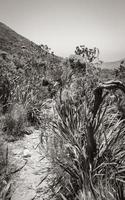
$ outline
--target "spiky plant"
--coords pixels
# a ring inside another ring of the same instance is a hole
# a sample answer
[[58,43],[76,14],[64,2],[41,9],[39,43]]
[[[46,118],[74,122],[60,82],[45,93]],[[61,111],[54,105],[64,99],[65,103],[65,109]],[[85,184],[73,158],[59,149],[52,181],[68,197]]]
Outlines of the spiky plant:
[[[125,131],[124,120],[118,119],[118,113],[116,109],[109,101],[108,92],[103,92],[104,89],[119,89],[119,83],[110,82],[100,86],[95,90],[95,96],[93,99],[93,108],[89,107],[85,100],[82,104],[76,105],[72,99],[70,99],[65,102],[59,103],[56,107],[58,115],[58,118],[52,123],[52,127],[54,135],[53,140],[53,155],[50,153],[52,160],[53,165],[55,169],[56,177],[55,185],[58,185],[58,189],[56,189],[55,193],[59,199],[68,200],[72,199],[77,200],[107,200],[105,199],[114,200],[124,200],[125,166]],[[96,94],[101,90],[99,98],[96,99]]]

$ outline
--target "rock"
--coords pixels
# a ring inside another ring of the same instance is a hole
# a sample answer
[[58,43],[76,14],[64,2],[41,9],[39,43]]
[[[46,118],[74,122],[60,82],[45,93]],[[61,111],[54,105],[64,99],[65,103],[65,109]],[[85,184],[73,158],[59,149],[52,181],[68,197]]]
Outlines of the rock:
[[33,190],[28,190],[28,188],[19,188],[21,187],[17,188],[13,195],[12,194],[12,198],[10,199],[15,200],[30,200],[35,198],[36,194],[37,193]]
[[23,129],[24,134],[29,135],[33,133],[33,128],[31,127],[25,127],[24,131]]
[[15,149],[13,153],[15,155],[21,155],[22,154],[22,150],[20,149]]
[[31,157],[31,154],[28,149],[25,149],[23,155],[24,153],[23,157],[26,158]]

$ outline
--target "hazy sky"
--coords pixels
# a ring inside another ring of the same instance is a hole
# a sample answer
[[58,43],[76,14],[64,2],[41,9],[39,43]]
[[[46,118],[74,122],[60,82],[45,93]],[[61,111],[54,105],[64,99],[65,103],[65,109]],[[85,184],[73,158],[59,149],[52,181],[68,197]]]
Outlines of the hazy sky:
[[31,40],[37,43],[43,44],[47,44],[57,55],[64,56],[68,56],[74,52],[76,46],[83,44],[91,48],[95,46],[99,48],[101,53],[100,58],[106,61],[118,60],[125,57],[125,0],[0,0],[0,21],[4,23],[9,26],[17,32]]

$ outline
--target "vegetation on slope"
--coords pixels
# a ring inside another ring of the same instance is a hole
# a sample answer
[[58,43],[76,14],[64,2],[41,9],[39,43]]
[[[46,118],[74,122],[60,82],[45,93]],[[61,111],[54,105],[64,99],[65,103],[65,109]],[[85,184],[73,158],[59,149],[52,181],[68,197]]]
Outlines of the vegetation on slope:
[[[48,98],[52,98],[55,91],[53,91],[53,86],[56,80],[59,79],[61,72],[61,58],[59,58],[49,51],[46,45],[39,46],[35,44],[27,39],[21,36],[5,25],[0,22],[0,112],[0,143],[3,143],[2,139],[3,137],[7,139],[7,141],[13,141],[24,135],[27,131],[27,126],[31,125],[39,127],[41,122],[40,114],[41,110],[41,106],[44,100]],[[1,184],[0,192],[3,188],[5,184],[6,185],[9,179],[6,180],[6,160],[9,158],[6,158],[4,144],[0,146],[0,186]],[[43,82],[47,81],[49,84],[45,86]],[[55,71],[57,72],[55,78]],[[6,184],[3,183],[6,182]]]
[[[96,67],[97,66],[93,61],[98,57],[99,49],[89,49],[84,46],[77,47],[74,55],[70,56],[69,59],[63,59],[56,56],[50,52],[48,47],[43,45],[39,46],[28,40],[16,33],[4,24],[0,23],[0,91],[1,117],[1,130],[14,137],[24,134],[27,120],[32,125],[43,127],[44,122],[46,124],[42,133],[41,140],[45,137],[45,144],[48,145],[47,150],[47,154],[51,161],[53,168],[53,183],[50,187],[58,200],[81,200],[85,199],[92,200],[124,200],[125,166],[125,144],[124,105],[120,103],[124,101],[124,85],[120,82],[106,82],[106,84],[101,84],[103,81],[111,79],[111,74],[107,73]],[[53,99],[56,105],[54,117],[45,118],[42,114],[43,102],[48,98]],[[123,65],[117,71],[113,71],[112,77],[124,81],[123,70]],[[6,164],[7,157],[0,163],[0,167]],[[1,185],[4,185],[4,179],[2,175]]]
[[[100,70],[94,67],[94,64],[87,61],[75,55],[69,58],[69,62],[72,76],[70,76],[70,81],[63,87],[61,99],[57,99],[56,106],[55,118],[48,121],[53,132],[51,135],[51,139],[49,138],[50,134],[48,132],[48,145],[51,146],[48,153],[53,166],[54,179],[51,187],[57,199],[68,200],[84,200],[82,199],[93,200],[120,200],[125,198],[124,190],[125,176],[125,137],[124,130],[125,132],[124,119],[121,110],[118,109],[119,103],[119,95],[124,97],[125,87],[120,81],[111,81],[101,85],[100,74]],[[64,96],[64,92],[68,87],[68,92],[65,99]]]

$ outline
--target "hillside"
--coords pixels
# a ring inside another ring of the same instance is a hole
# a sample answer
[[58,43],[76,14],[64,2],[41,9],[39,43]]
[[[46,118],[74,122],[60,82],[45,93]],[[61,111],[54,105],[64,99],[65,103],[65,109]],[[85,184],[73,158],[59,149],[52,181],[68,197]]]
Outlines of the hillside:
[[42,47],[38,45],[26,38],[17,33],[9,27],[4,24],[0,22],[0,50],[6,52],[6,53],[16,57],[16,56],[20,59],[22,58],[27,61],[28,60],[34,56],[40,58],[44,60],[54,60],[54,62],[59,61],[62,59],[56,56],[51,54],[45,50],[44,49],[44,44],[43,47]]
[[22,52],[23,54],[24,48],[30,49],[29,50],[32,54],[38,47],[39,46],[29,40],[20,35],[4,24],[0,22],[0,49],[7,52],[8,53],[12,54],[16,52],[17,53]]
[[[23,37],[5,25],[0,22],[0,123],[0,199],[7,200],[26,200],[33,199],[74,200],[83,198],[91,200],[95,199],[99,200],[106,199],[113,200],[124,199],[124,182],[125,178],[124,174],[125,164],[124,159],[125,145],[125,128],[124,124],[125,114],[125,106],[120,104],[124,97],[121,92],[125,90],[125,86],[117,80],[121,80],[124,84],[124,62],[119,61],[117,62],[103,63],[100,70],[99,65],[92,63],[93,59],[94,51],[83,47],[83,54],[79,54],[71,55],[67,60],[56,56],[48,50],[46,45],[40,46]],[[120,68],[114,71],[115,66]],[[87,55],[87,59],[83,58]]]
[[119,67],[121,62],[121,61],[125,60],[125,59],[120,59],[122,60],[111,62],[105,62],[100,65],[101,68],[104,69],[111,69],[109,70],[114,69],[115,69]]
[[[11,89],[10,94],[11,92],[11,97],[10,101],[13,105],[14,102],[22,103],[21,104],[25,102],[29,105],[33,104],[34,105],[42,103],[43,99],[51,96],[53,92],[53,84],[56,80],[60,78],[62,71],[60,66],[62,59],[53,54],[48,50],[44,49],[44,45],[40,46],[27,39],[20,35],[4,24],[0,22],[0,74],[2,77],[6,77],[9,83]],[[47,84],[45,87],[43,84],[43,80],[47,80]]]
[[46,63],[46,67],[46,71],[50,69],[47,69],[51,64],[51,70],[53,70],[52,67],[53,69],[52,65],[56,66],[55,67],[59,64],[62,59],[62,58],[57,56],[53,54],[48,50],[44,49],[46,45],[41,45],[43,46],[38,45],[26,38],[17,33],[9,27],[4,24],[0,22],[0,59],[2,56],[2,54],[6,54],[8,61],[6,60],[7,64],[10,60],[12,65],[12,61],[13,63],[16,67],[18,69],[20,68],[26,70],[27,68],[36,67],[39,72],[37,73],[43,73],[44,64]]
[[[60,65],[62,58],[56,56],[42,47],[37,45],[29,40],[23,37],[4,24],[0,22],[0,200],[1,198],[2,192],[9,184],[9,178],[6,182],[7,175],[10,179],[10,175],[8,176],[5,171],[6,165],[4,159],[4,154],[6,147],[7,142],[8,147],[9,157],[5,160],[9,160],[10,165],[14,163],[16,168],[18,168],[18,162],[22,167],[22,163],[28,151],[33,155],[28,157],[32,170],[30,170],[28,165],[26,165],[27,168],[22,171],[21,170],[22,174],[16,174],[16,176],[11,178],[12,183],[11,192],[13,195],[13,190],[15,190],[12,200],[26,199],[30,199],[36,197],[36,192],[38,184],[40,183],[41,177],[36,174],[36,170],[41,171],[46,171],[40,167],[43,166],[47,169],[48,165],[44,158],[43,163],[40,163],[41,155],[38,149],[34,150],[38,145],[41,132],[41,126],[44,126],[44,118],[43,103],[45,103],[48,98],[52,98],[57,91],[54,91],[53,88],[54,82],[60,77],[62,73]],[[18,161],[18,152],[15,156],[15,152],[21,150],[22,147],[22,156]],[[13,142],[13,141],[17,140],[12,146],[13,150],[11,152],[11,146],[9,142]],[[30,135],[33,129],[33,137],[29,142]],[[39,131],[35,132],[35,129],[31,127],[39,128]],[[29,189],[29,184],[33,186],[33,190]],[[44,180],[44,189],[47,184]],[[25,134],[28,134],[27,141],[25,135]],[[34,138],[36,137],[37,139],[36,144]],[[42,173],[44,177],[47,173]],[[31,131],[28,131],[29,126]],[[22,138],[25,140],[18,140]],[[10,158],[12,153],[12,159]],[[6,185],[3,185],[5,181]],[[34,191],[34,185],[36,188]],[[1,199],[5,199],[4,197]]]
[[[33,42],[17,33],[9,27],[4,24],[0,22],[0,50],[4,51],[12,55],[23,55],[23,57],[28,57],[26,56],[32,57],[33,55],[40,56],[44,57],[45,60],[48,59],[48,55],[46,59],[45,57],[47,56],[44,56],[45,52],[44,50],[39,47],[41,46],[39,46]],[[122,60],[123,60],[125,60],[125,59],[121,59],[121,60],[112,62],[104,62],[99,66],[103,69],[107,69],[111,70],[119,67]],[[55,58],[57,61],[62,60],[62,58],[55,56]],[[49,59],[53,59],[51,55],[49,55]]]

